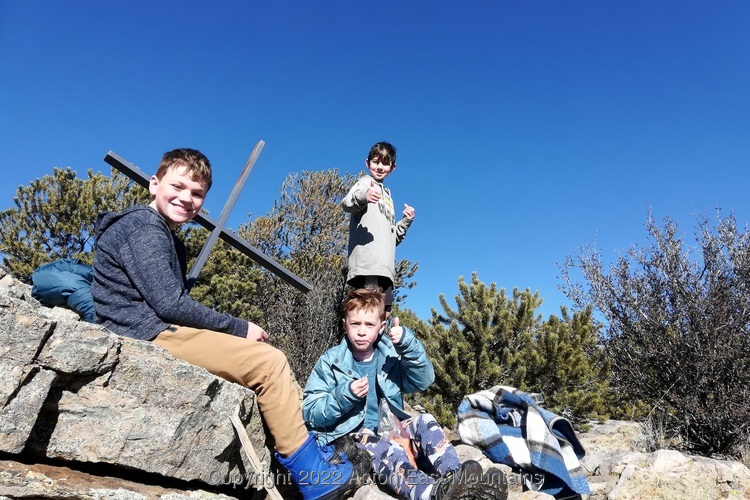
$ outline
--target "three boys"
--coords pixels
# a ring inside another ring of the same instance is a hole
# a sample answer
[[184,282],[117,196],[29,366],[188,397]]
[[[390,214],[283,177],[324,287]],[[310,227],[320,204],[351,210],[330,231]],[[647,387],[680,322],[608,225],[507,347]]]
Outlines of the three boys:
[[[257,395],[257,403],[276,445],[276,459],[289,470],[305,499],[338,498],[354,487],[352,465],[345,459],[336,465],[330,448],[320,446],[306,429],[286,356],[265,342],[269,335],[257,325],[203,306],[186,293],[186,257],[184,245],[174,233],[175,227],[194,218],[200,210],[212,183],[210,162],[194,149],[177,149],[166,153],[148,187],[153,199],[149,206],[136,206],[118,213],[102,214],[97,221],[97,237],[92,291],[98,322],[119,335],[155,342],[173,355],[218,375],[251,388]],[[395,148],[386,142],[372,147],[366,163],[371,174],[360,179],[341,204],[352,215],[349,249],[349,282],[356,287],[377,284],[380,288],[353,290],[345,300],[344,328],[348,334],[341,344],[327,351],[318,362],[305,390],[304,415],[325,445],[346,434],[353,434],[361,447],[371,454],[376,471],[403,497],[416,499],[503,498],[476,461],[459,462],[457,455],[431,414],[412,418],[404,412],[402,394],[426,389],[434,379],[433,368],[420,341],[396,320],[386,336],[382,335],[394,285],[395,246],[402,240],[416,213],[406,204],[403,219],[396,224],[390,191],[381,183],[395,168]],[[411,464],[407,451],[397,443],[378,436],[378,407],[381,397],[405,424],[406,432],[418,451],[419,464],[434,478]],[[314,476],[327,479],[312,484],[301,479]]]

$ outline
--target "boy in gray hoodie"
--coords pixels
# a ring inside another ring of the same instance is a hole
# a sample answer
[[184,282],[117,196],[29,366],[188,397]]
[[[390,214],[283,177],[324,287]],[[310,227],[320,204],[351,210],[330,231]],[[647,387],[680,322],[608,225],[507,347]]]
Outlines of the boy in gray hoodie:
[[151,341],[167,350],[175,357],[204,368],[216,375],[246,386],[255,392],[259,409],[275,441],[277,458],[289,471],[305,499],[336,498],[353,487],[351,463],[332,464],[330,450],[321,449],[306,429],[287,358],[281,351],[266,343],[269,335],[258,325],[211,309],[190,298],[186,290],[186,249],[173,230],[180,224],[192,220],[201,208],[212,182],[210,162],[202,153],[193,149],[178,149],[165,153],[155,175],[150,178],[149,190],[154,200],[148,205],[135,206],[121,212],[99,215],[96,227],[96,250],[93,263],[94,276],[91,291],[93,296],[97,321],[118,335]]
[[396,223],[393,198],[389,189],[384,186],[384,179],[396,169],[396,148],[387,142],[380,142],[373,145],[365,162],[370,175],[365,175],[358,180],[343,199],[341,204],[344,211],[351,214],[348,247],[348,270],[347,281],[350,286],[356,289],[375,285],[380,287],[385,294],[386,315],[390,317],[395,279],[395,248],[404,238],[415,216],[415,209],[404,203],[403,218]]

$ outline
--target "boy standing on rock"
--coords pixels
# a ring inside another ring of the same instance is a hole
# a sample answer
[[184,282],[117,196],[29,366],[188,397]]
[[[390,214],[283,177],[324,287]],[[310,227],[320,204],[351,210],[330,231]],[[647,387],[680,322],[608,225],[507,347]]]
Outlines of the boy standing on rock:
[[154,200],[148,205],[135,206],[118,213],[100,214],[96,226],[96,250],[93,263],[94,277],[91,290],[94,299],[97,321],[118,335],[151,341],[167,350],[175,357],[204,368],[216,375],[248,387],[255,392],[259,409],[275,442],[277,460],[287,468],[305,499],[337,498],[353,487],[351,463],[332,464],[330,452],[320,448],[306,429],[287,359],[281,351],[266,343],[269,334],[258,325],[206,307],[189,297],[186,290],[186,254],[184,245],[173,232],[177,226],[194,218],[200,211],[212,182],[210,162],[202,153],[193,149],[176,149],[165,153],[155,175],[150,178],[149,190]]
[[395,279],[395,248],[404,238],[415,216],[415,209],[404,203],[403,218],[396,223],[394,205],[390,190],[383,185],[385,180],[396,168],[396,148],[388,142],[379,142],[372,146],[366,161],[369,174],[362,177],[351,188],[341,203],[344,211],[351,214],[348,247],[348,270],[347,281],[350,286],[356,288],[377,285],[385,292],[385,305],[386,315],[390,317]]

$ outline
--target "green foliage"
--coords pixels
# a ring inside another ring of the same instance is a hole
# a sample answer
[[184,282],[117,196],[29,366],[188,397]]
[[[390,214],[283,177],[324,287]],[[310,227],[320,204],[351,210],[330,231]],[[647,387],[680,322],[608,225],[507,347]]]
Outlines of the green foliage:
[[281,195],[269,213],[240,228],[240,235],[309,283],[313,289],[305,295],[264,269],[260,285],[255,296],[259,308],[263,310],[267,329],[274,344],[286,353],[293,371],[303,385],[320,354],[337,340],[339,329],[339,305],[345,285],[346,245],[348,222],[346,215],[338,205],[352,179],[348,176],[341,179],[337,170],[317,171],[289,175],[282,184]]
[[544,393],[546,407],[577,421],[587,418],[597,418],[605,415],[611,408],[614,395],[609,388],[608,380],[610,367],[602,349],[597,345],[599,326],[594,320],[592,308],[569,315],[565,307],[561,307],[562,319],[552,315],[537,328],[532,340],[522,353],[527,367],[526,384],[535,392]]
[[498,290],[494,283],[489,286],[481,282],[475,272],[469,285],[459,277],[460,295],[456,296],[457,309],[451,308],[442,294],[439,299],[446,315],[439,315],[434,309],[428,326],[408,316],[403,323],[413,328],[424,341],[435,368],[436,381],[418,401],[444,425],[453,426],[455,419],[455,411],[463,396],[496,385],[507,385],[531,392],[543,392],[549,409],[578,421],[605,409],[607,393],[607,365],[595,344],[597,328],[590,311],[570,317],[564,309],[562,319],[552,316],[545,322],[535,310],[543,303],[538,294],[514,289],[512,297],[507,297],[503,289]]
[[[190,292],[192,298],[213,309],[259,324],[263,323],[263,314],[253,299],[257,291],[260,273],[252,259],[219,239],[212,249],[199,275]],[[193,223],[179,230],[181,238],[185,241],[189,258],[188,269],[192,267],[209,234],[207,230]]]
[[406,258],[395,262],[395,279],[393,295],[393,301],[394,305],[403,304],[407,296],[406,291],[412,288],[416,285],[416,281],[412,281],[414,276],[418,270],[418,263],[409,261]]
[[[745,441],[750,417],[750,285],[750,231],[738,227],[733,216],[722,218],[718,212],[715,225],[706,218],[699,218],[694,245],[687,245],[679,235],[677,224],[666,218],[661,228],[649,214],[646,226],[650,241],[642,248],[634,246],[624,255],[619,255],[615,264],[605,270],[601,254],[589,248],[582,249],[580,255],[569,257],[563,269],[564,291],[576,304],[590,303],[600,311],[608,325],[602,342],[611,361],[614,387],[632,402],[645,403],[662,422],[666,433],[681,439],[684,448],[706,454],[731,453]],[[572,271],[580,271],[585,284],[572,279]]]
[[529,326],[534,322],[533,313],[538,297],[527,292],[514,291],[513,300],[507,298],[503,289],[499,291],[494,283],[488,287],[474,274],[470,285],[459,277],[460,296],[456,296],[457,310],[452,309],[441,294],[440,301],[446,315],[442,316],[433,310],[431,323],[432,328],[428,340],[436,374],[435,388],[455,409],[463,396],[482,388],[486,388],[502,382],[518,387],[525,374],[525,367],[517,356],[531,339]]
[[96,217],[99,213],[123,209],[131,205],[150,200],[148,191],[136,185],[126,177],[113,171],[111,178],[89,169],[87,179],[78,179],[75,171],[69,168],[54,168],[53,174],[36,179],[27,186],[19,186],[14,199],[15,207],[0,212],[0,251],[3,255],[3,263],[9,272],[22,281],[29,283],[34,269],[42,264],[66,257],[76,258],[91,264],[94,239],[94,226]]

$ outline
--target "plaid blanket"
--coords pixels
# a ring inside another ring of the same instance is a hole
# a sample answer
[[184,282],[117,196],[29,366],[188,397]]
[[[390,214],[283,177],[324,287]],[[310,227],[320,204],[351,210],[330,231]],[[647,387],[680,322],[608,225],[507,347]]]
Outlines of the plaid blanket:
[[489,389],[465,396],[459,406],[457,416],[458,423],[457,432],[462,442],[480,448],[485,455],[495,463],[502,463],[526,472],[544,474],[544,482],[534,489],[561,498],[577,494],[590,494],[589,486],[579,460],[584,456],[585,452],[568,420],[538,406],[532,397],[520,390],[506,386],[496,386]]

